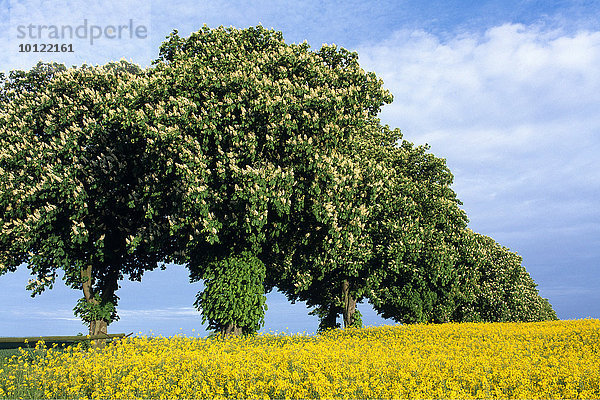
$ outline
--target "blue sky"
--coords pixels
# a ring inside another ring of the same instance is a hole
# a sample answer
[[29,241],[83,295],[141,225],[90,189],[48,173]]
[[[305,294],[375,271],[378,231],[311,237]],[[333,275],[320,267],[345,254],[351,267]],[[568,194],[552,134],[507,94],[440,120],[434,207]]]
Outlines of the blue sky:
[[[394,96],[394,102],[382,110],[382,122],[401,129],[406,139],[417,144],[429,143],[432,153],[445,158],[455,177],[454,189],[463,202],[473,230],[490,236],[523,257],[525,266],[562,319],[600,318],[600,127],[600,3],[593,1],[310,1],[139,1],[0,1],[0,71],[32,67],[41,55],[18,53],[18,46],[27,40],[18,37],[17,27],[30,25],[95,25],[100,26],[132,24],[148,28],[146,37],[100,38],[91,46],[88,38],[58,41],[75,45],[74,54],[41,54],[44,61],[61,61],[68,65],[99,64],[124,58],[146,67],[157,54],[159,45],[174,28],[185,36],[205,25],[243,28],[259,24],[282,31],[287,42],[307,42],[316,49],[323,43],[334,43],[358,52],[362,67],[377,73]],[[192,306],[199,284],[189,284],[184,267],[172,266],[165,271],[149,272],[141,283],[124,282],[119,292],[121,320],[108,327],[111,332],[138,332],[160,334],[204,334],[200,315]],[[18,272],[0,277],[0,336],[85,333],[85,328],[72,316],[72,308],[81,294],[60,285],[32,300],[25,290],[28,272],[22,267]],[[313,332],[319,323],[302,304],[291,305],[278,293],[269,294],[265,330]],[[368,304],[360,306],[367,324],[393,323],[378,318]]]

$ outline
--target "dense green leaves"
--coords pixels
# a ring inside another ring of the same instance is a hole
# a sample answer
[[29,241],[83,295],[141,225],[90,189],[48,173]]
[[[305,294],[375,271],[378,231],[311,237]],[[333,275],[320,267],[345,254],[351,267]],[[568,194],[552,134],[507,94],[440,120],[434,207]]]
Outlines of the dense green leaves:
[[91,324],[97,321],[113,321],[116,317],[116,308],[114,303],[108,300],[103,300],[101,296],[97,293],[93,297],[93,302],[88,301],[88,299],[84,298],[79,299],[74,309],[74,314],[87,324]]
[[336,315],[343,314],[345,326],[355,325],[353,315],[355,303],[368,298],[385,317],[393,317],[406,322],[432,319],[431,312],[438,312],[448,316],[452,308],[445,310],[435,307],[436,299],[452,288],[450,283],[456,259],[456,251],[453,245],[459,231],[466,226],[466,215],[458,208],[460,204],[451,188],[452,176],[443,161],[426,152],[427,148],[414,146],[403,139],[399,131],[380,126],[376,119],[355,132],[352,150],[345,156],[354,167],[342,171],[341,176],[327,183],[326,189],[315,203],[328,208],[333,218],[327,218],[325,214],[315,213],[321,226],[306,230],[306,235],[315,237],[314,241],[293,254],[293,268],[281,274],[278,286],[293,300],[302,300],[316,307],[315,313],[321,317],[321,328],[335,327]]
[[[348,258],[344,246],[333,246],[328,253],[311,253],[311,260],[323,267],[330,262],[343,263],[354,257],[361,259],[360,242],[356,240],[365,209],[348,206],[360,189],[360,169],[353,156],[354,136],[361,126],[365,126],[391,97],[374,74],[366,73],[359,67],[356,54],[332,46],[311,52],[307,44],[287,45],[279,33],[259,27],[242,30],[205,28],[187,38],[172,34],[164,45],[151,73],[152,102],[158,110],[150,121],[159,130],[166,128],[177,132],[183,138],[176,152],[187,156],[181,161],[190,172],[182,181],[187,195],[184,208],[187,219],[181,226],[189,237],[185,251],[192,277],[201,280],[210,261],[248,250],[266,264],[267,288],[280,283],[282,271],[301,268],[291,263],[298,248],[313,242],[306,234],[322,228],[327,237],[316,236],[319,240],[354,243],[353,255]],[[208,300],[207,296],[202,309],[209,309]]]
[[[118,282],[125,275],[138,281],[145,270],[153,269],[166,256],[169,240],[168,211],[164,205],[173,203],[177,190],[173,188],[169,173],[163,168],[164,158],[159,150],[148,145],[149,139],[144,125],[140,125],[131,101],[137,85],[143,74],[139,67],[121,61],[101,67],[62,68],[40,65],[28,73],[14,73],[15,78],[6,85],[10,96],[3,106],[0,128],[1,151],[0,156],[0,224],[0,264],[4,269],[13,270],[22,263],[26,263],[34,276],[29,288],[35,295],[54,283],[58,270],[63,270],[65,283],[73,288],[83,290],[88,309],[84,313],[81,305],[75,309],[79,314],[102,315],[105,324],[117,317],[114,311],[108,319],[104,310],[116,307]],[[158,197],[163,208],[160,214],[152,211],[153,199]]]
[[233,333],[237,328],[243,333],[254,333],[264,324],[264,312],[266,308],[264,290],[265,266],[256,256],[249,252],[242,252],[217,259],[206,264],[203,276],[205,287],[204,291],[198,294],[196,305],[201,309],[203,316],[203,322],[208,322],[208,327],[224,333]]
[[388,150],[386,158],[382,160],[388,171],[387,186],[380,198],[380,205],[373,217],[371,231],[375,241],[374,256],[375,267],[370,278],[370,301],[383,316],[405,322],[445,321],[450,319],[452,304],[441,301],[452,288],[451,282],[457,258],[456,244],[461,230],[465,228],[467,221],[465,213],[459,208],[460,203],[450,188],[453,178],[444,161],[426,152],[427,147],[415,147],[404,140],[397,148]]
[[456,307],[454,312],[453,319],[463,321],[536,321],[558,319],[547,299],[541,298],[531,277],[521,264],[522,260],[520,256],[506,248],[501,246],[489,237],[466,230],[463,234],[460,245],[460,258],[456,268],[460,272],[455,283],[457,291],[454,301]]
[[174,32],[160,48],[159,57],[147,71],[123,61],[100,67],[67,68],[57,64],[39,64],[30,71],[14,71],[0,80],[0,275],[25,263],[35,277],[28,287],[34,295],[53,285],[58,270],[64,271],[65,283],[85,293],[74,311],[93,328],[111,322],[116,316],[118,282],[126,276],[139,281],[145,272],[168,260],[188,265],[191,280],[206,283],[196,302],[209,326],[224,333],[255,333],[264,321],[264,293],[277,286],[291,301],[304,300],[321,319],[320,329],[337,326],[336,318],[342,314],[345,326],[361,325],[356,303],[368,299],[382,316],[405,322],[537,320],[556,317],[548,302],[540,297],[518,256],[485,237],[467,230],[467,219],[451,186],[453,177],[443,160],[402,139],[401,131],[382,126],[376,117],[381,107],[393,99],[378,77],[359,68],[357,54],[330,45],[313,52],[307,44],[286,44],[281,34],[259,26],[242,30],[206,27],[184,39]]

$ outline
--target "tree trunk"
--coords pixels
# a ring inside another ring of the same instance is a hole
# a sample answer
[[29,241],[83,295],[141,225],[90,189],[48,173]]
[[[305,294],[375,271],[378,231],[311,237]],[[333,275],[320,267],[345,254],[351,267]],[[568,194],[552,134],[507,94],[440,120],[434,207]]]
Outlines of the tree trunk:
[[350,293],[350,285],[348,280],[344,280],[342,284],[342,299],[344,304],[343,309],[344,329],[354,325],[354,314],[356,310],[356,299],[353,298]]
[[108,325],[107,321],[101,319],[99,320],[95,320],[90,322],[90,326],[89,333],[91,335],[106,335],[107,333],[107,325]]
[[[87,302],[93,304],[99,304],[94,294],[92,286],[92,266],[90,265],[81,269],[82,286],[84,297]],[[89,321],[89,335],[94,335],[96,331],[96,326],[98,321]],[[98,328],[100,328],[100,324],[98,324]]]
[[338,313],[336,308],[330,304],[325,308],[325,310],[320,316],[319,331],[325,331],[329,329],[334,329],[339,327],[337,320]]
[[[107,321],[103,320],[95,320],[90,322],[89,335],[107,335]],[[106,339],[96,339],[91,341],[92,347],[96,349],[103,349],[106,345]]]
[[[97,305],[99,301],[95,298],[95,294],[92,287],[92,266],[90,265],[81,271],[82,281],[82,286],[85,300],[89,303]],[[102,319],[97,320],[93,320],[89,322],[89,335],[96,335],[107,334],[107,328],[108,322]],[[104,347],[105,343],[105,340],[97,340],[93,342],[93,347]]]
[[235,336],[241,336],[242,334],[242,328],[237,326],[236,324],[229,324],[223,328],[221,332],[222,336],[225,337],[232,335]]

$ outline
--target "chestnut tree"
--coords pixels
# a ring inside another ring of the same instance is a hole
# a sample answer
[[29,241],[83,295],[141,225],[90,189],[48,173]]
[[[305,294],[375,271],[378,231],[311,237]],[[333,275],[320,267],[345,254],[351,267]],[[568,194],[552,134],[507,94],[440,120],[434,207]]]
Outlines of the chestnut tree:
[[27,72],[12,72],[4,81],[0,125],[0,273],[14,270],[24,263],[34,276],[27,287],[35,296],[53,285],[60,270],[67,285],[82,292],[82,297],[75,307],[75,314],[89,325],[89,334],[106,333],[107,325],[116,319],[119,282],[126,275],[132,280],[140,280],[144,272],[156,268],[160,262],[167,259],[171,243],[170,209],[179,203],[176,199],[180,192],[174,178],[175,174],[164,161],[169,136],[147,130],[143,115],[134,104],[137,91],[143,88],[144,72],[137,66],[122,61],[97,67],[84,66],[77,68],[41,64]]

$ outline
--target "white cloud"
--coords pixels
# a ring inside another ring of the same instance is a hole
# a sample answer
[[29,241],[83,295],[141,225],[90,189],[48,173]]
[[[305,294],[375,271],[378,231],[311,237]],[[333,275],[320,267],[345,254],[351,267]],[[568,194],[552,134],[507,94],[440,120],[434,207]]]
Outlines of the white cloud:
[[406,139],[417,144],[430,143],[433,153],[446,159],[455,176],[455,189],[473,220],[489,234],[512,223],[517,231],[527,224],[534,230],[541,225],[549,229],[559,229],[570,221],[587,221],[591,233],[600,231],[600,212],[596,206],[600,188],[600,115],[597,111],[600,97],[600,32],[581,31],[567,34],[563,30],[517,24],[507,24],[488,29],[483,35],[462,34],[446,41],[423,31],[399,31],[383,42],[358,48],[361,66],[377,73],[395,97],[393,104],[384,107],[382,121],[402,130]]
[[[122,309],[118,308],[118,313],[120,317],[128,320],[145,319],[143,320],[162,319],[176,319],[194,317],[201,317],[200,312],[192,307],[164,307],[166,308],[142,309]],[[33,309],[31,308],[15,307],[2,311],[1,314],[22,319],[40,319],[53,320],[80,321],[80,319],[74,316],[72,310],[62,308],[52,309],[47,306],[44,308]]]
[[559,31],[544,32],[541,28],[508,24],[490,29],[482,37],[463,35],[443,43],[437,37],[422,31],[400,31],[379,45],[359,48],[361,64],[376,71],[396,97],[394,104],[386,107],[384,114],[386,119],[405,123],[409,128],[427,132],[448,127],[482,128],[510,128],[535,121],[550,120],[575,114],[589,113],[600,97],[600,73],[597,66],[600,62],[600,32],[582,32],[572,36],[561,36]]
[[[7,55],[10,48],[9,43],[9,0],[0,0],[0,54]],[[2,61],[0,61],[0,72],[7,72],[7,69],[5,65],[2,65]]]
[[23,319],[31,319],[38,320],[36,319],[63,321],[81,321],[80,319],[75,317],[72,310],[64,309],[57,309],[53,310],[43,309],[36,309],[16,307],[12,307],[11,309],[2,311],[2,314],[6,314],[9,317]]
[[118,312],[121,317],[129,320],[134,319],[174,319],[194,317],[201,317],[200,313],[197,309],[190,307],[173,307],[171,308],[143,309],[119,309]]

